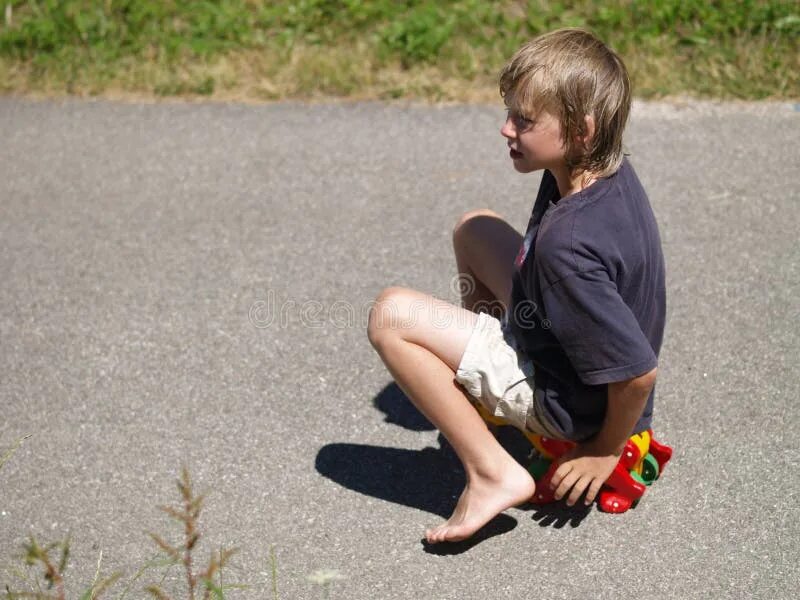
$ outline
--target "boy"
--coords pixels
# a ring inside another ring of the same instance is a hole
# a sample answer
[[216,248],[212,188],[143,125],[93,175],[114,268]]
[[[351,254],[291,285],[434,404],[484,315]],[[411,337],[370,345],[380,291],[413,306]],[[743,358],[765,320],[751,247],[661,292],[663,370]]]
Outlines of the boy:
[[[657,226],[644,190],[622,152],[622,136],[631,103],[629,79],[622,60],[594,36],[581,30],[564,29],[541,36],[521,47],[500,74],[500,90],[509,112],[500,133],[506,138],[514,168],[521,173],[545,170],[524,238],[492,211],[474,211],[461,218],[453,234],[458,274],[467,285],[462,291],[462,308],[405,288],[389,288],[380,294],[370,315],[368,337],[402,390],[450,442],[465,468],[467,484],[450,519],[425,533],[429,544],[467,538],[503,510],[531,499],[536,485],[527,471],[500,446],[471,404],[478,401],[493,414],[523,429],[579,444],[563,458],[552,480],[556,497],[572,505],[583,495],[589,505],[617,463],[627,438],[650,427],[657,359],[663,335],[665,312],[664,263]],[[500,320],[480,309],[499,309]]]

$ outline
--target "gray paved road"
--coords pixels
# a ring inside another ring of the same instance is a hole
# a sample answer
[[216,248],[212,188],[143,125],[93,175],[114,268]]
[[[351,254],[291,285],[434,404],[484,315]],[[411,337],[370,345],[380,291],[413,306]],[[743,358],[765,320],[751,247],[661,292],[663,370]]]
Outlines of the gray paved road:
[[[381,288],[397,283],[453,301],[450,231],[460,213],[487,205],[524,227],[539,177],[514,174],[499,133],[500,107],[408,107],[379,105],[130,105],[99,102],[39,102],[3,99],[0,106],[0,449],[31,433],[0,475],[0,563],[8,563],[30,533],[49,541],[73,532],[73,565],[68,578],[73,598],[92,579],[101,549],[104,571],[121,568],[130,576],[155,550],[144,532],[159,529],[175,540],[178,532],[155,507],[176,498],[173,479],[184,462],[208,497],[202,554],[221,544],[242,548],[225,579],[255,586],[231,598],[270,598],[269,548],[275,546],[280,598],[321,598],[308,575],[323,568],[338,571],[330,598],[665,598],[794,598],[798,579],[800,477],[798,355],[800,113],[791,105],[637,104],[627,143],[660,222],[668,266],[669,323],[661,360],[655,431],[677,450],[671,466],[637,509],[622,516],[549,514],[513,509],[479,543],[455,555],[427,554],[420,542],[423,529],[449,511],[462,482],[451,455],[399,394],[365,337],[366,310]],[[5,564],[0,581],[25,588]],[[138,582],[131,597],[144,597]]]

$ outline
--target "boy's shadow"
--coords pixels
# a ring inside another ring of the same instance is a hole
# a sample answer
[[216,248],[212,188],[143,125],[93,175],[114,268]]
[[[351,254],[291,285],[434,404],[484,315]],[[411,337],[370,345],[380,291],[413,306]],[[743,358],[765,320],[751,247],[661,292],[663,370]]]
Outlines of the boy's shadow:
[[[423,414],[419,412],[395,383],[391,383],[374,399],[373,403],[375,407],[386,415],[384,421],[414,431],[435,431],[436,429]],[[520,463],[526,464],[531,448],[530,444],[527,440],[519,431],[512,427],[503,427],[499,429],[497,437],[503,447]],[[456,468],[460,471],[461,465],[454,451],[444,436],[439,433],[438,440],[440,450],[452,460]]]
[[573,528],[577,528],[592,511],[592,507],[583,505],[581,498],[573,507],[568,507],[563,500],[549,504],[537,505],[527,505],[533,510],[532,519],[538,523],[542,527],[552,527],[559,530],[569,524]]
[[[316,468],[319,473],[348,488],[366,495],[426,511],[446,519],[450,514],[465,484],[463,469],[452,448],[440,433],[438,440],[440,447],[414,450],[345,443],[328,444],[320,449],[316,458]],[[436,429],[410,402],[396,384],[392,382],[375,398],[374,405],[386,415],[386,421],[414,431],[431,431]],[[463,542],[425,546],[426,551],[437,554],[455,554],[465,551],[484,540],[511,530],[518,522],[508,515],[500,514],[469,539]],[[530,446],[522,434],[510,427],[502,427],[497,438],[513,457],[525,465]],[[539,525],[561,527],[571,520],[576,527],[574,511],[565,518],[554,512],[560,505],[538,507],[533,518],[541,521]]]

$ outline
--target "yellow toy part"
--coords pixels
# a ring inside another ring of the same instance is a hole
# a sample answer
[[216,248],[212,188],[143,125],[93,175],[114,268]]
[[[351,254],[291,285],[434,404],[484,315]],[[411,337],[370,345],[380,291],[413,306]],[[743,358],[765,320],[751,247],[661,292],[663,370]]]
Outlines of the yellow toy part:
[[508,425],[509,422],[490,413],[482,404],[475,402],[473,405],[477,410],[482,419],[487,422],[491,424],[501,426]]
[[644,431],[639,434],[635,434],[630,437],[631,442],[636,446],[639,451],[639,457],[634,466],[633,470],[634,470],[641,475],[645,456],[648,454],[650,443],[650,434],[648,431]]
[[535,449],[536,449],[540,456],[548,460],[552,460],[556,457],[545,448],[541,441],[542,435],[526,431],[524,433],[527,438]]

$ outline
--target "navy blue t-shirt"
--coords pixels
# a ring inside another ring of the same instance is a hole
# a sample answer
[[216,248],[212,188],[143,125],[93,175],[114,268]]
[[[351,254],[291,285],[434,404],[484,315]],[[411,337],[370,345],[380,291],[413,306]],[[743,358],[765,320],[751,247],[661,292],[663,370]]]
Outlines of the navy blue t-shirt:
[[[583,440],[600,431],[607,406],[607,384],[640,376],[656,367],[664,331],[666,304],[664,261],[658,229],[648,198],[627,158],[617,172],[562,200],[554,177],[548,170],[544,173],[513,278],[512,301],[508,316],[509,327],[524,352],[535,364],[536,393],[554,424],[567,439]],[[651,426],[654,389],[634,430],[640,432]]]

